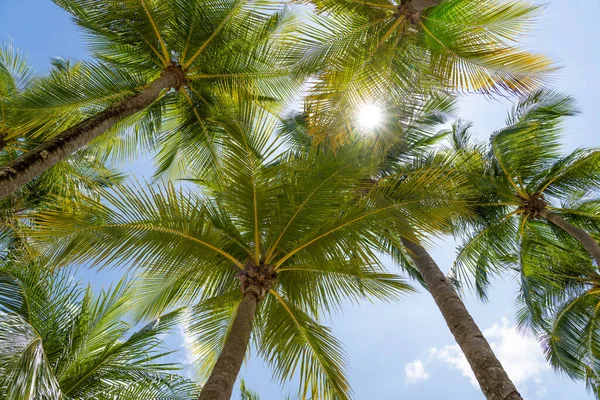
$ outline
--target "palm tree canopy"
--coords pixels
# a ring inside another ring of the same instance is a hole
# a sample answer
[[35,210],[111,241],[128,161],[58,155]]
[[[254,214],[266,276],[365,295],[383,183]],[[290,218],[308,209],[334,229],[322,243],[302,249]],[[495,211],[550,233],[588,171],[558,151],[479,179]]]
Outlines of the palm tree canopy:
[[209,118],[214,107],[218,108],[220,94],[243,88],[254,94],[254,99],[266,107],[277,109],[279,100],[288,99],[300,85],[291,68],[297,51],[288,45],[294,13],[274,1],[245,2],[236,0],[215,1],[181,0],[155,1],[56,0],[57,4],[72,14],[75,22],[85,31],[94,61],[74,61],[54,60],[54,71],[40,80],[30,89],[21,94],[8,105],[14,112],[14,119],[25,121],[39,140],[47,139],[125,99],[140,91],[167,69],[180,69],[180,86],[165,91],[150,107],[122,121],[93,143],[97,155],[119,161],[148,150],[162,149],[156,158],[160,173],[197,159],[198,152],[210,152],[216,134]]
[[480,191],[474,199],[475,217],[458,224],[456,234],[468,237],[459,250],[453,272],[463,281],[474,282],[478,294],[485,298],[492,274],[509,271],[520,283],[518,320],[521,325],[531,327],[541,341],[547,357],[553,366],[573,378],[585,380],[592,391],[598,395],[599,374],[597,308],[598,304],[597,281],[597,266],[579,241],[564,230],[540,215],[546,209],[586,232],[597,241],[600,237],[600,204],[596,198],[600,180],[600,151],[596,149],[577,149],[566,155],[561,154],[559,139],[564,118],[576,114],[572,98],[550,91],[538,91],[519,101],[513,108],[507,119],[507,126],[493,134],[487,147],[471,138],[469,124],[459,123],[453,126],[453,150],[467,160],[463,171]]
[[[416,11],[410,9],[412,1],[378,0],[371,2],[359,0],[307,0],[320,15],[305,29],[305,39],[300,42],[307,50],[302,63],[320,71],[309,93],[308,106],[315,117],[315,129],[321,126],[324,132],[318,132],[337,141],[336,135],[343,135],[343,126],[348,124],[347,109],[354,110],[366,103],[385,103],[394,99],[403,99],[433,88],[456,91],[479,92],[490,94],[510,93],[524,95],[538,87],[553,68],[548,58],[519,49],[517,43],[521,35],[530,29],[540,7],[521,1],[510,2],[461,0],[433,1],[435,6]],[[331,133],[332,126],[337,128]]]
[[429,231],[445,222],[455,205],[436,201],[434,187],[441,192],[448,185],[444,168],[427,166],[397,171],[373,187],[368,178],[378,173],[382,158],[374,156],[370,145],[358,140],[333,152],[323,148],[301,151],[283,149],[285,141],[273,134],[278,122],[267,111],[240,97],[219,121],[227,132],[219,149],[219,166],[211,171],[189,171],[187,188],[176,188],[170,184],[148,187],[138,184],[123,186],[105,192],[102,202],[89,200],[74,206],[76,212],[44,211],[31,216],[31,238],[46,245],[46,254],[61,262],[93,261],[105,265],[116,263],[136,268],[142,276],[136,301],[139,316],[152,318],[177,304],[193,304],[187,324],[202,359],[198,369],[204,374],[210,370],[226,338],[235,311],[242,296],[235,278],[242,280],[248,271],[269,270],[264,299],[260,302],[254,330],[254,344],[281,382],[289,380],[295,371],[300,371],[302,393],[312,392],[313,397],[349,398],[350,389],[344,373],[346,363],[338,342],[319,321],[321,315],[362,298],[392,300],[410,289],[399,277],[385,272],[378,258],[378,251],[384,250],[378,239],[384,227],[402,235],[412,236],[412,225]]
[[172,399],[191,400],[197,396],[198,387],[170,371],[177,369],[177,365],[160,362],[160,358],[168,353],[160,350],[160,337],[178,322],[181,312],[177,310],[157,319],[140,330],[134,332],[124,319],[132,300],[132,288],[124,281],[119,282],[115,287],[94,296],[90,287],[84,288],[72,280],[68,270],[53,274],[39,260],[25,265],[6,261],[0,268],[0,381],[0,387],[6,399],[36,399],[47,400],[60,398],[71,399],[131,399],[163,397]]
[[[488,149],[469,138],[470,124],[455,124],[453,144],[456,151],[469,159],[465,172],[480,190],[479,196],[475,201],[477,211],[475,219],[463,226],[469,234],[457,257],[456,266],[459,270],[465,268],[472,271],[480,270],[482,280],[486,274],[483,270],[493,271],[494,267],[501,269],[509,262],[511,254],[519,254],[523,248],[521,242],[527,234],[536,235],[546,231],[569,243],[575,243],[563,230],[545,220],[536,218],[541,208],[548,208],[557,213],[574,225],[583,228],[593,236],[598,235],[597,201],[592,198],[599,185],[600,153],[597,149],[577,149],[564,157],[560,152],[559,136],[564,117],[574,115],[576,111],[571,98],[555,92],[545,90],[536,92],[518,102],[507,119],[507,126],[492,135]],[[535,227],[540,224],[548,225],[543,230]],[[458,234],[466,231],[459,229]],[[574,245],[581,250],[581,245]]]
[[[18,192],[0,201],[0,251],[4,253],[18,241],[19,216],[30,211],[40,209],[59,198],[75,198],[81,196],[94,196],[94,191],[100,187],[107,187],[122,180],[122,174],[114,168],[107,166],[95,151],[84,150],[73,157],[58,164],[27,184]],[[6,164],[35,147],[42,140],[37,133],[42,127],[30,123],[28,119],[23,119],[19,111],[14,109],[15,100],[29,91],[41,90],[40,83],[45,79],[35,74],[21,53],[6,42],[0,48],[0,164]],[[49,74],[54,76],[61,75],[61,65],[56,64]]]

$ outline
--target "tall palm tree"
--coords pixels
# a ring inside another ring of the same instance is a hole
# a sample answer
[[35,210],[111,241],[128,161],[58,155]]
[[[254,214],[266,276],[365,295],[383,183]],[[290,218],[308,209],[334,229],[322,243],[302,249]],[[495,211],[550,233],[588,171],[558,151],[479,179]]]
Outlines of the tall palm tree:
[[530,29],[540,7],[524,1],[422,0],[304,0],[314,6],[318,14],[324,14],[306,28],[306,39],[299,44],[307,49],[302,63],[320,71],[309,92],[308,103],[309,112],[314,115],[311,127],[315,132],[336,142],[344,139],[349,117],[348,110],[356,110],[366,103],[378,103],[383,106],[385,102],[408,98],[434,88],[452,91],[481,92],[491,95],[503,93],[525,94],[536,88],[553,69],[550,61],[545,57],[520,50],[516,44],[523,33]]
[[[507,120],[507,126],[493,134],[486,155],[484,146],[476,144],[462,148],[458,148],[458,152],[466,155],[471,159],[465,172],[481,190],[476,206],[476,217],[472,222],[470,233],[460,249],[456,262],[457,272],[465,269],[476,272],[476,283],[482,294],[487,282],[487,274],[502,268],[511,254],[519,254],[521,245],[527,235],[544,232],[533,228],[541,223],[547,226],[546,230],[568,241],[574,241],[576,247],[587,252],[598,266],[600,262],[600,247],[597,241],[600,237],[596,201],[591,198],[600,185],[600,152],[596,149],[578,149],[565,156],[560,155],[559,135],[563,118],[576,113],[572,98],[551,91],[545,90],[533,93],[520,101],[514,106]],[[455,144],[468,143],[468,129],[458,129]]]
[[0,388],[2,399],[11,400],[95,399],[104,400],[117,399],[165,398],[183,400],[192,400],[197,396],[198,388],[194,384],[171,372],[178,366],[156,361],[167,353],[160,351],[160,336],[177,323],[181,311],[175,311],[159,318],[138,331],[133,331],[123,318],[131,307],[132,293],[124,281],[119,282],[115,287],[94,296],[89,286],[85,289],[71,279],[67,270],[53,275],[40,261],[24,265],[9,261],[0,266],[0,356]]
[[[414,228],[410,237],[399,235],[392,229],[388,229],[381,238],[385,250],[404,270],[424,284],[434,299],[453,336],[463,352],[473,371],[484,395],[489,399],[521,399],[520,395],[453,286],[452,279],[446,277],[426,248],[427,237]],[[371,178],[374,185],[388,176],[413,169],[446,165],[449,171],[455,171],[466,161],[432,151],[432,146],[437,144],[449,134],[445,131],[438,131],[440,125],[447,123],[454,109],[454,104],[445,96],[439,94],[432,96],[416,106],[400,120],[400,126],[394,130],[402,133],[384,150],[386,155],[376,177]],[[446,177],[447,182],[445,187],[430,188],[435,192],[435,201],[441,201],[456,205],[452,214],[452,218],[464,218],[470,215],[463,209],[466,200],[472,197],[472,188],[465,184],[465,176],[451,172]],[[436,227],[436,234],[447,234],[451,232],[452,224],[441,224]],[[389,118],[394,119],[403,114],[394,109]],[[391,127],[383,125],[384,132]]]
[[[558,235],[544,223],[532,222],[528,229],[519,249],[520,253],[514,255],[516,275],[520,283],[521,291],[518,298],[518,323],[530,329],[537,335],[548,361],[555,369],[575,380],[583,380],[588,388],[596,397],[600,399],[600,374],[598,350],[599,343],[598,334],[600,327],[598,323],[599,293],[600,276],[588,253],[581,249],[578,243],[568,235]],[[589,203],[588,210],[598,214],[600,210],[591,208]]]
[[492,134],[489,147],[474,141],[469,132],[470,124],[455,124],[453,132],[453,149],[466,161],[461,173],[470,178],[479,191],[475,203],[475,218],[464,219],[456,234],[467,233],[467,238],[460,248],[454,268],[454,274],[473,284],[478,293],[485,299],[491,275],[514,270],[521,285],[519,323],[531,327],[540,339],[548,359],[554,367],[575,379],[584,379],[594,392],[598,393],[599,372],[596,353],[597,339],[596,315],[598,302],[597,289],[598,248],[600,212],[595,196],[599,186],[600,152],[596,149],[578,149],[565,156],[560,154],[559,135],[563,117],[575,114],[572,98],[549,91],[541,91],[532,94],[515,105],[507,120],[507,127]]
[[[0,252],[4,253],[9,248],[19,242],[17,231],[20,224],[19,217],[26,212],[44,207],[44,205],[56,201],[56,197],[67,198],[92,195],[95,189],[113,184],[120,181],[122,177],[116,170],[104,164],[104,159],[98,157],[98,151],[90,149],[79,153],[70,159],[62,161],[22,187],[20,191],[0,200]],[[35,76],[23,55],[9,43],[0,45],[0,164],[5,165],[36,147],[40,140],[27,122],[14,117],[15,110],[10,107],[11,100],[35,86],[39,78]],[[56,76],[61,73],[54,67],[49,73]]]
[[[383,226],[401,234],[407,233],[407,221],[426,231],[446,217],[453,205],[428,201],[435,194],[428,189],[433,186],[445,187],[444,173],[438,168],[428,168],[390,175],[378,187],[370,187],[365,178],[377,172],[381,159],[372,155],[370,143],[351,143],[333,152],[319,147],[310,152],[280,149],[285,140],[272,136],[275,120],[265,117],[265,111],[253,109],[251,102],[240,99],[238,106],[220,120],[228,133],[224,138],[219,167],[214,174],[207,175],[204,171],[190,171],[191,188],[178,190],[169,185],[157,188],[123,187],[104,196],[104,203],[94,202],[79,207],[79,213],[43,212],[31,217],[31,237],[45,246],[45,254],[64,262],[89,261],[126,264],[142,269],[136,302],[141,309],[140,316],[152,318],[177,304],[192,304],[188,326],[198,353],[204,357],[199,370],[209,376],[199,399],[229,399],[252,334],[258,352],[274,370],[274,376],[281,381],[289,380],[295,371],[299,371],[302,397],[310,394],[315,398],[350,398],[350,388],[344,374],[345,361],[336,339],[318,321],[321,314],[340,309],[343,304],[365,298],[391,300],[410,289],[400,278],[384,271],[378,259],[379,235]],[[376,200],[393,195],[394,201],[384,204]]]
[[[209,0],[141,0],[137,1],[81,0],[54,0],[57,4],[72,14],[75,21],[89,36],[93,56],[101,62],[82,63],[78,79],[62,79],[52,76],[39,82],[35,89],[20,96],[11,103],[17,121],[30,121],[40,135],[48,137],[43,143],[0,169],[0,198],[4,198],[59,161],[85,146],[112,127],[121,128],[133,119],[157,136],[162,128],[167,129],[167,137],[161,138],[162,146],[171,150],[163,158],[172,161],[193,147],[202,147],[205,152],[210,152],[213,133],[205,120],[220,91],[244,87],[261,97],[262,102],[287,96],[296,87],[285,64],[293,61],[293,51],[277,38],[288,36],[290,15],[278,1]],[[179,126],[175,135],[168,135],[174,124]],[[160,124],[166,117],[172,124],[164,127]]]
[[[410,232],[410,236],[397,235],[391,223],[379,239],[382,245],[382,251],[388,254],[412,277],[426,286],[434,298],[448,326],[464,353],[486,397],[490,399],[521,399],[520,395],[452,285],[451,279],[447,278],[423,245],[428,239],[415,226]],[[385,119],[369,139],[369,146],[382,154],[382,159],[376,171],[362,179],[368,187],[360,190],[368,194],[368,188],[386,181],[387,177],[404,173],[411,170],[434,169],[444,165],[448,166],[448,171],[456,171],[458,161],[432,152],[432,146],[437,144],[449,134],[445,131],[439,132],[439,126],[448,122],[455,110],[455,102],[448,96],[438,93],[413,104],[402,102],[387,110]],[[472,197],[471,189],[464,184],[465,177],[450,172],[445,178],[445,184],[439,187],[431,188],[427,198],[422,198],[429,208],[426,215],[412,215],[413,219],[429,219],[440,203],[452,204],[453,212],[449,214],[444,210],[445,215],[450,215],[454,218],[465,217],[465,199]],[[314,146],[315,137],[311,136],[304,117],[297,116],[286,121],[284,135],[288,144],[296,151],[309,153]],[[436,233],[449,233],[451,227],[447,224],[436,224]],[[439,216],[440,221],[452,221]],[[407,227],[411,226],[410,221],[404,221]],[[386,200],[378,199],[383,204]],[[320,148],[327,147],[321,144]]]

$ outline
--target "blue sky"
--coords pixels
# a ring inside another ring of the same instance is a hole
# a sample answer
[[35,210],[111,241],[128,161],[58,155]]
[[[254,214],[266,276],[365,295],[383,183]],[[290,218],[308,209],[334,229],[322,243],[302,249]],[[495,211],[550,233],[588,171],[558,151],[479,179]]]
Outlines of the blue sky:
[[[350,379],[357,399],[423,399],[442,398],[450,400],[484,399],[473,383],[468,368],[442,318],[429,295],[422,291],[395,304],[364,304],[348,307],[344,314],[334,316],[328,323],[344,344],[350,361]],[[599,102],[597,98],[600,88],[598,77],[600,58],[595,39],[600,37],[600,24],[596,21],[600,11],[600,0],[554,0],[549,3],[541,17],[534,35],[525,42],[530,48],[553,56],[563,68],[557,74],[553,84],[560,90],[572,95],[578,100],[582,113],[568,121],[564,138],[565,151],[582,146],[600,146],[600,136],[596,131],[600,123]],[[533,339],[516,331],[512,326],[516,286],[508,280],[496,282],[488,303],[482,304],[469,294],[465,295],[467,306],[525,398],[529,400],[590,399],[582,383],[575,383],[554,373],[545,363],[541,351]],[[10,39],[29,56],[29,60],[40,73],[48,69],[50,58],[56,56],[79,58],[87,56],[84,37],[70,21],[68,15],[48,0],[0,0],[0,39]],[[506,100],[489,101],[480,96],[467,96],[462,100],[461,117],[474,122],[476,132],[486,139],[492,131],[502,126],[510,102]],[[263,400],[284,398],[282,389],[271,381],[269,369],[258,360],[251,358],[241,373],[248,385],[262,394]],[[445,271],[451,266],[455,252],[452,240],[438,240],[431,253]],[[121,275],[117,270],[99,273],[83,269],[80,275],[97,287],[108,284]],[[137,176],[150,174],[147,163],[143,160],[128,167]],[[183,338],[176,333],[167,341],[171,347],[183,347]],[[186,360],[181,351],[179,360]]]

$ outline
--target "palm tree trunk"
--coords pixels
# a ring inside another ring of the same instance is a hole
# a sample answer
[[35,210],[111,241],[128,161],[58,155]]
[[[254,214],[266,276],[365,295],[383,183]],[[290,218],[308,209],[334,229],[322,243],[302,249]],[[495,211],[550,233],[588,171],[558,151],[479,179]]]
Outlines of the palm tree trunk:
[[83,147],[120,121],[146,108],[154,102],[163,90],[181,85],[184,79],[183,72],[176,66],[171,66],[163,71],[162,75],[141,91],[109,107],[100,113],[83,121],[53,137],[0,169],[0,200],[18,190],[24,185],[57,163]]
[[594,259],[598,267],[600,267],[600,247],[594,238],[582,229],[574,226],[568,222],[559,215],[547,209],[540,210],[540,215],[565,231],[570,235],[581,243],[585,249]]
[[428,8],[433,7],[441,3],[441,0],[412,0],[407,3],[407,7],[413,12],[417,13],[422,11]]
[[489,344],[467,310],[464,304],[433,259],[423,247],[406,239],[402,239],[402,243],[411,253],[410,255],[428,287],[449,328],[467,359],[485,396],[489,400],[522,400],[521,396],[493,352]]
[[245,293],[239,306],[229,335],[208,380],[204,386],[201,392],[198,400],[229,400],[231,396],[236,379],[241,367],[248,346],[255,314],[258,302],[258,293],[249,288]]

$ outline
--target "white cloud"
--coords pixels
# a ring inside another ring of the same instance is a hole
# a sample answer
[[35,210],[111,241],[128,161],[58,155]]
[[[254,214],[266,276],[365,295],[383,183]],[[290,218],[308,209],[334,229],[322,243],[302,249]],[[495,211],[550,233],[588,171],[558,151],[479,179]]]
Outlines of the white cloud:
[[430,359],[434,359],[442,361],[459,370],[463,376],[469,379],[469,380],[473,386],[478,387],[478,384],[467,360],[458,345],[448,345],[441,348],[432,347],[429,350]]
[[180,363],[183,365],[183,374],[186,378],[190,379],[194,379],[195,377],[194,369],[193,365],[195,361],[194,352],[194,342],[191,336],[186,332],[185,325],[185,319],[183,324],[179,324],[179,335],[181,339],[180,351],[182,354]]
[[418,359],[406,364],[405,367],[406,378],[407,382],[412,383],[428,379],[430,375],[425,369],[425,367],[422,361]]
[[190,315],[189,314],[189,310],[185,309],[182,321],[179,325],[179,334],[181,338],[181,343],[180,348],[183,353],[183,357],[182,364],[189,366],[195,363],[196,360],[194,356],[194,339],[189,335],[187,331],[189,324]]
[[490,343],[494,351],[511,379],[517,385],[532,380],[541,385],[541,373],[550,368],[546,361],[541,349],[534,337],[527,337],[518,332],[514,326],[510,326],[507,318],[502,318],[501,324],[494,324],[483,332]]
[[[501,321],[484,330],[483,333],[514,384],[522,387],[525,383],[532,382],[536,385],[536,393],[537,397],[543,397],[546,392],[541,377],[543,371],[550,369],[535,338],[523,336],[514,326],[510,325],[508,319],[503,317]],[[468,362],[458,345],[448,345],[440,348],[434,347],[429,348],[430,360],[438,360],[450,365],[461,372],[470,382],[473,386],[478,388],[478,384]]]

